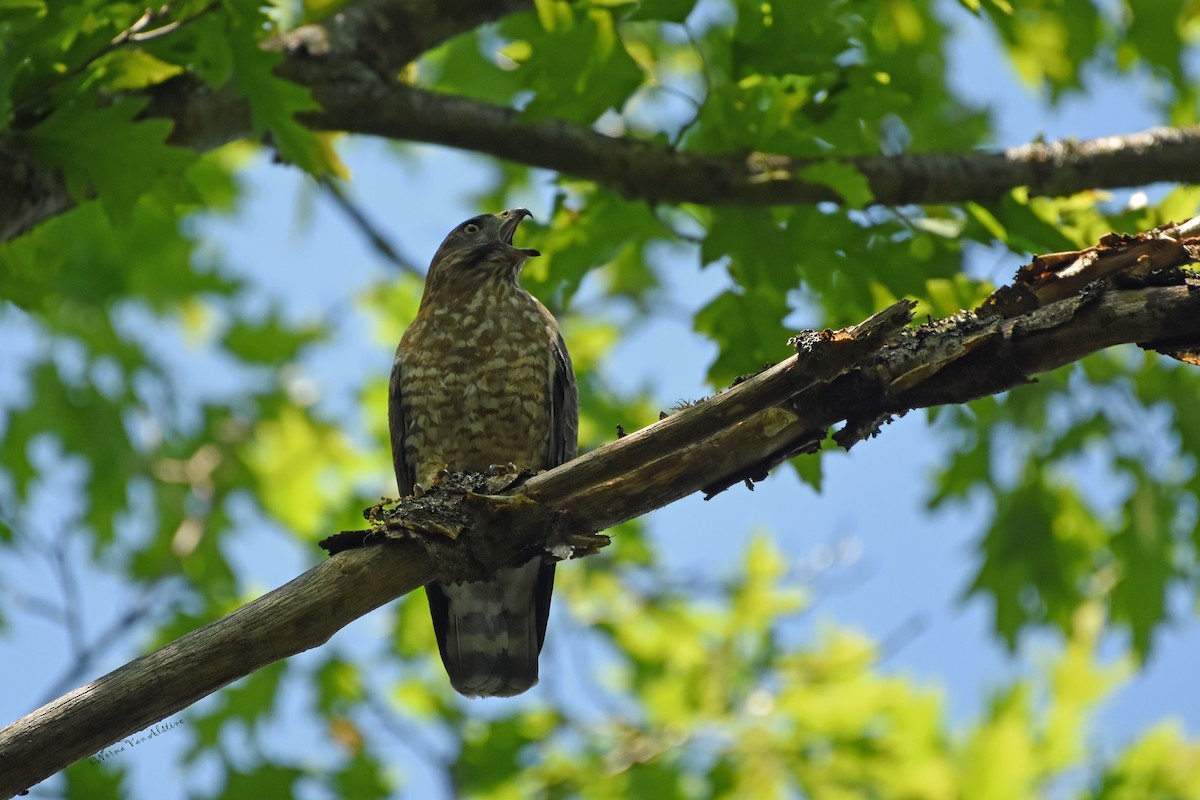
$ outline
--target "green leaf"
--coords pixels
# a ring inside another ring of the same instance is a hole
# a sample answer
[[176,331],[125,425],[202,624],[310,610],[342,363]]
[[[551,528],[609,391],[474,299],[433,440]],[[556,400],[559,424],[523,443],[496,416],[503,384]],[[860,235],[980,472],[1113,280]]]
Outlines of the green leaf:
[[[156,37],[143,44],[144,50],[162,61],[182,66],[214,88],[224,87],[234,74],[234,40],[243,34],[232,30],[235,26],[231,17],[224,13],[209,13],[196,16],[186,25],[167,36]],[[238,14],[253,14],[253,10],[245,9]],[[226,2],[224,11],[233,4]]]
[[1106,537],[1104,528],[1077,495],[1066,487],[1048,484],[1039,466],[1027,465],[1022,483],[1012,491],[998,495],[996,515],[982,545],[983,562],[968,592],[990,595],[994,608],[994,627],[1011,649],[1016,647],[1018,634],[1029,624],[1050,623],[1069,633],[1073,613],[1086,598],[1087,583],[1103,560]]
[[713,85],[694,126],[685,138],[687,149],[710,153],[719,153],[747,149],[798,156],[813,156],[826,149],[814,134],[809,114],[813,112],[814,97],[822,91],[819,79],[808,75],[788,74],[778,76],[767,74],[753,73],[734,83],[722,81]]
[[339,494],[343,491],[356,457],[341,429],[314,420],[298,407],[285,406],[277,418],[260,420],[244,455],[247,464],[257,477],[259,496],[264,508],[276,518],[304,536],[315,536],[322,530],[327,516],[340,508]]
[[1005,227],[989,209],[978,203],[970,202],[964,205],[969,214],[993,237],[1002,242],[1008,242],[1008,234]]
[[511,765],[518,763],[521,752],[534,743],[542,740],[553,728],[556,721],[553,715],[544,713],[539,715],[513,716],[492,721],[485,725],[475,722],[463,732],[463,749],[452,769],[457,790],[468,796],[497,792],[505,787],[507,796],[520,796],[512,791],[521,774],[511,769]]
[[657,284],[657,278],[647,264],[644,253],[647,245],[666,236],[663,228],[645,204],[626,200],[611,192],[597,190],[587,194],[586,212],[582,213],[569,207],[560,199],[547,226],[531,227],[528,234],[522,231],[524,245],[540,250],[543,255],[528,262],[522,270],[521,283],[532,293],[554,307],[567,306],[586,276],[601,269],[602,279],[611,286],[614,294],[626,291],[635,296]]
[[331,657],[317,669],[314,674],[317,699],[317,708],[324,714],[345,713],[345,709],[363,698],[364,694],[361,675],[358,667],[338,657]]
[[725,291],[696,314],[694,329],[709,336],[720,345],[720,353],[709,369],[709,380],[716,386],[729,386],[736,377],[754,372],[781,360],[788,354],[787,333],[780,322],[788,311],[783,295],[766,287],[758,287],[745,292]]
[[130,796],[124,766],[119,760],[129,758],[132,754],[126,746],[121,753],[122,745],[118,744],[73,764],[64,771],[66,782],[65,797],[71,800],[124,800]]
[[1125,59],[1149,64],[1170,75],[1175,83],[1182,86],[1188,78],[1183,68],[1186,36],[1180,23],[1190,14],[1194,17],[1196,11],[1184,0],[1141,0],[1135,6],[1131,6],[1127,31],[1127,40],[1137,54],[1125,52]]
[[271,713],[275,698],[286,670],[286,662],[277,662],[260,669],[238,682],[221,694],[227,713],[232,717],[248,722],[255,722]]
[[226,782],[220,797],[236,800],[243,798],[247,800],[255,800],[259,798],[275,797],[279,798],[296,796],[295,788],[298,781],[306,777],[305,771],[299,769],[271,764],[261,764],[248,771],[234,770],[228,771]]
[[[0,296],[38,315],[55,331],[66,333],[87,343],[90,352],[114,355],[125,367],[133,368],[146,362],[139,348],[121,339],[112,327],[109,311],[117,300],[133,296],[156,312],[174,311],[203,294],[230,296],[241,286],[214,270],[194,267],[195,241],[181,230],[181,218],[192,202],[183,184],[167,180],[134,207],[131,219],[124,225],[115,225],[99,204],[89,203],[48,221],[23,236],[0,245],[0,260],[6,279],[0,283]],[[206,171],[215,179],[213,168]]]
[[803,4],[754,0],[739,0],[735,3],[740,22],[733,31],[735,48],[734,52],[735,80],[752,75],[811,75],[837,71],[836,63],[839,55],[857,50],[853,39],[861,22],[855,15],[831,13],[814,13],[814,9]]
[[630,20],[658,20],[676,23],[683,23],[691,13],[696,5],[697,0],[640,0],[634,13],[630,16]]
[[438,649],[431,622],[430,613],[425,592],[419,590],[399,599],[396,609],[393,643],[397,653],[405,659],[428,658]]
[[866,177],[852,165],[844,162],[824,161],[805,166],[799,173],[799,177],[807,181],[827,186],[837,192],[843,199],[848,207],[855,209],[864,208],[872,202],[874,197]]
[[1067,236],[1055,221],[1047,219],[1048,213],[1038,213],[1027,198],[1023,190],[1018,190],[1005,197],[997,207],[991,209],[1003,234],[1002,241],[1018,252],[1031,253],[1049,253],[1075,249],[1081,246],[1079,242]]
[[798,478],[804,483],[820,494],[823,485],[822,450],[815,453],[806,454],[792,458],[790,462]]
[[954,450],[944,468],[937,472],[933,482],[934,490],[927,502],[928,508],[937,510],[952,501],[964,501],[968,499],[972,491],[991,486],[992,442],[986,431],[974,431],[970,425],[967,411],[959,409],[952,409],[942,413],[941,419],[952,417],[959,428],[970,432],[969,438]]
[[541,24],[535,15],[519,15],[507,18],[500,26],[505,35],[528,46],[510,47],[506,52],[518,65],[516,73],[535,94],[524,110],[524,115],[531,120],[555,118],[591,124],[608,109],[620,109],[643,80],[642,72],[627,51],[611,12],[604,9],[562,5],[564,10],[548,14]]
[[794,217],[781,218],[767,209],[722,208],[712,212],[708,233],[701,246],[701,263],[706,265],[728,258],[731,276],[743,287],[770,288],[781,298],[798,284],[801,239],[792,225]]
[[1144,798],[1186,798],[1200,796],[1200,744],[1187,740],[1178,723],[1172,721],[1156,725],[1125,751],[1106,771],[1098,791],[1092,796],[1097,800],[1140,800]]
[[161,83],[185,70],[181,66],[160,60],[144,50],[119,50],[111,55],[105,68],[113,74],[107,83],[110,88],[120,90],[138,89]]
[[502,68],[498,62],[508,60],[500,53],[484,53],[486,37],[477,32],[471,33],[453,38],[421,59],[422,75],[431,74],[432,78],[427,85],[434,89],[497,104],[508,104],[523,86],[524,78],[518,70]]
[[652,761],[632,764],[626,774],[624,792],[627,797],[655,798],[657,800],[684,800],[693,796],[684,790],[685,774],[680,768],[677,758],[665,756]]
[[1087,0],[1033,0],[1012,5],[1007,11],[998,3],[989,4],[990,19],[1003,40],[1017,74],[1029,85],[1037,89],[1048,88],[1052,97],[1057,98],[1067,90],[1080,88],[1082,66],[1095,56],[1102,43],[1110,38],[1104,19],[1096,6]]
[[159,119],[135,120],[146,104],[146,99],[121,99],[106,107],[94,107],[84,98],[58,106],[49,117],[27,132],[27,140],[38,157],[63,171],[69,191],[76,202],[84,202],[94,192],[115,224],[126,224],[131,218],[134,204],[162,178],[176,175],[197,158],[192,152],[166,145],[171,128],[170,121]]
[[964,786],[978,787],[980,796],[992,800],[1033,796],[1038,770],[1038,746],[1034,739],[1028,687],[1019,685],[994,698],[988,713],[988,719],[973,731],[965,753],[965,767]]
[[321,109],[308,89],[276,76],[273,71],[283,57],[282,53],[263,50],[255,35],[256,27],[261,21],[258,12],[239,11],[231,13],[230,40],[234,84],[245,96],[250,105],[254,133],[270,133],[272,141],[284,159],[313,175],[340,174],[344,170],[331,150],[323,146],[315,134],[296,118],[297,114]]
[[0,447],[0,459],[13,479],[18,496],[25,496],[36,473],[29,465],[28,448],[34,439],[45,435],[58,440],[66,454],[82,457],[87,463],[85,519],[95,533],[97,545],[109,541],[113,535],[115,521],[126,506],[126,487],[132,475],[138,472],[141,462],[129,441],[121,417],[121,407],[87,383],[68,383],[61,379],[55,366],[48,361],[33,366],[30,376],[33,404],[9,414],[3,443]]
[[1153,633],[1167,617],[1167,593],[1173,579],[1177,578],[1177,545],[1170,535],[1180,498],[1143,474],[1126,506],[1125,524],[1112,539],[1111,546],[1119,577],[1111,592],[1111,614],[1114,621],[1127,624],[1131,630],[1134,650],[1139,658],[1144,659],[1150,654]]
[[281,365],[295,359],[304,347],[320,339],[324,333],[323,328],[312,325],[304,326],[298,329],[287,325],[278,314],[273,313],[259,323],[239,319],[224,335],[222,343],[225,348],[244,361],[263,364]]
[[336,797],[369,800],[394,796],[395,787],[389,777],[383,764],[363,751],[359,751],[348,763],[333,775],[332,785]]
[[799,588],[787,585],[783,580],[788,571],[788,561],[768,536],[759,533],[753,537],[748,545],[742,570],[742,578],[731,593],[729,618],[730,634],[743,639],[753,637],[752,647],[756,650],[764,644],[767,635],[781,616],[799,611],[805,604],[805,592]]

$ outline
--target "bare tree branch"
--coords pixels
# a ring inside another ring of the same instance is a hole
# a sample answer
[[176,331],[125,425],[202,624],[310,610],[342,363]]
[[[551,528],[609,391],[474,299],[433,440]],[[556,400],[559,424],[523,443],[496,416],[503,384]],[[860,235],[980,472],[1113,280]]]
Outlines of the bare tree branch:
[[366,210],[351,198],[343,186],[333,178],[325,176],[318,181],[321,188],[342,213],[346,216],[351,225],[366,239],[371,248],[385,260],[401,271],[419,276],[424,273],[412,260],[403,256],[387,235],[370,217]]
[[517,11],[533,7],[533,0],[358,0],[347,5],[329,20],[319,25],[308,25],[281,37],[269,46],[295,54],[312,55],[317,52],[356,60],[376,75],[390,77],[419,56],[454,36]]
[[908,329],[912,304],[905,300],[849,329],[798,335],[796,355],[717,396],[515,486],[511,476],[457,475],[373,518],[374,528],[327,539],[332,550],[346,549],[295,580],[223,618],[50,703],[0,731],[0,798],[13,794],[267,664],[317,646],[350,621],[431,580],[453,580],[488,572],[540,548],[560,558],[599,544],[594,533],[700,490],[713,494],[744,480],[758,480],[775,464],[822,441],[831,425],[847,422],[834,438],[846,447],[874,432],[880,418],[933,404],[957,403],[1022,386],[1034,376],[1115,344],[1133,342],[1173,352],[1190,352],[1200,341],[1200,278],[1179,268],[1200,260],[1200,219],[1174,228],[1133,237],[1110,235],[1094,248],[1039,258],[976,311]]
[[1016,187],[1026,186],[1035,195],[1064,195],[1087,189],[1138,186],[1162,181],[1181,182],[1200,181],[1200,127],[1154,129],[1132,135],[1031,144],[1000,151],[801,159],[761,153],[715,156],[694,154],[650,142],[610,136],[560,121],[528,122],[515,110],[399,85],[357,85],[334,90],[312,85],[325,111],[305,117],[311,127],[447,145],[595,181],[626,196],[654,203],[688,202],[715,205],[777,205],[843,201],[833,189],[798,177],[805,167],[828,160],[851,164],[865,177],[877,205],[932,204],[994,200]]

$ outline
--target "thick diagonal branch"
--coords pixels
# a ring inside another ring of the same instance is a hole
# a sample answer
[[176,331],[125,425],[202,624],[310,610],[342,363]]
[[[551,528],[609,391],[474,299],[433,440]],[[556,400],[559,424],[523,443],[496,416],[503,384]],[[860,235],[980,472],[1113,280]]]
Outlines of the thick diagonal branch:
[[[357,541],[369,545],[341,552],[299,578],[225,617],[52,702],[0,731],[0,797],[7,797],[265,665],[321,644],[348,622],[435,578],[454,579],[456,571],[492,568],[535,546],[560,555],[590,534],[698,491],[714,492],[739,481],[758,479],[772,466],[823,439],[831,425],[847,423],[836,436],[845,446],[870,433],[876,420],[914,408],[959,402],[1020,387],[1036,375],[1110,346],[1130,342],[1171,350],[1200,344],[1200,279],[1179,268],[1200,260],[1199,226],[1190,222],[1172,231],[1108,239],[1092,249],[1056,256],[1022,271],[1018,282],[979,310],[915,328],[903,328],[912,306],[903,302],[850,329],[797,336],[798,354],[715,397],[525,482],[512,494],[497,496],[461,491],[404,502]],[[412,531],[451,532],[462,544],[450,545],[436,532],[428,549]],[[466,551],[460,560],[441,558],[446,548]],[[1061,298],[1064,284],[1082,288]]]

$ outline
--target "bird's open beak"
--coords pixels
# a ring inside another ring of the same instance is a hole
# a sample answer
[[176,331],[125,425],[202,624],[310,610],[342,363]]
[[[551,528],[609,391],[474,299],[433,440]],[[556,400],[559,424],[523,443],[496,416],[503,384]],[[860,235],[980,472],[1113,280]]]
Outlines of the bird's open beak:
[[[503,219],[499,233],[500,240],[511,247],[515,233],[522,220],[526,217],[532,217],[531,212],[524,208],[514,208],[499,214]],[[534,257],[542,255],[539,251],[531,248],[514,248],[528,257]]]

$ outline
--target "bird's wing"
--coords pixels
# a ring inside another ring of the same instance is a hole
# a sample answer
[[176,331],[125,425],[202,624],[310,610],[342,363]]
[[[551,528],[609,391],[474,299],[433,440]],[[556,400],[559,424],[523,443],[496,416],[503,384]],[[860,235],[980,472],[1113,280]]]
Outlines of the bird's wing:
[[390,378],[388,396],[388,420],[394,470],[401,498],[411,496],[416,480],[414,472],[406,457],[406,421],[404,415],[402,399],[402,383],[400,351],[398,347]]
[[[579,402],[577,384],[570,357],[561,333],[555,324],[555,337],[551,344],[551,422],[547,467],[552,468],[573,459],[577,452]],[[551,603],[555,570],[555,563],[542,563],[539,567],[534,595],[538,652],[543,645]]]
[[556,329],[556,336],[551,345],[553,364],[551,391],[551,425],[550,448],[546,467],[552,468],[573,459],[577,452],[579,403],[577,385],[570,357],[561,333]]

